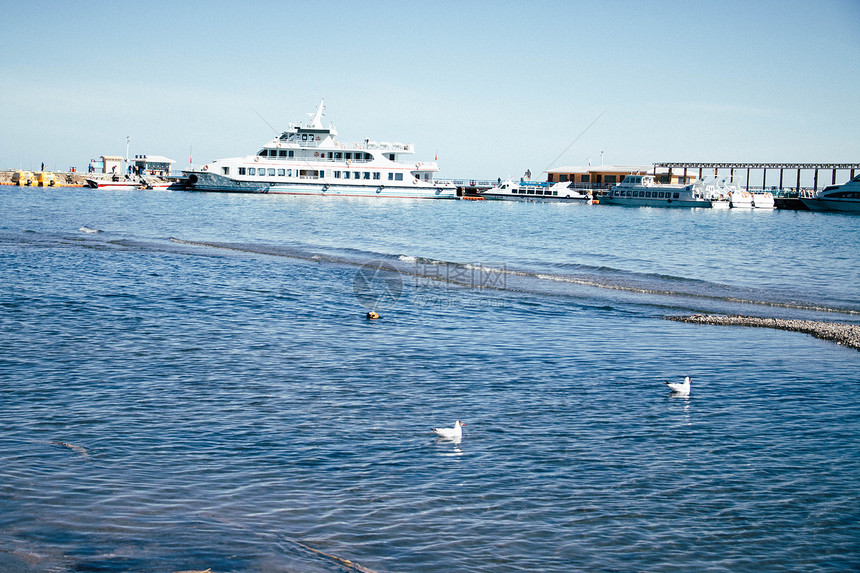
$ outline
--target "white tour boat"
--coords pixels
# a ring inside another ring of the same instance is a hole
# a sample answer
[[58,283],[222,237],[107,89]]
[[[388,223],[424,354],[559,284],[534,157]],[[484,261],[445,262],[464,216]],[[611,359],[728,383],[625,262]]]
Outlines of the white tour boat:
[[813,197],[809,198],[805,197],[800,198],[803,204],[813,211],[835,211],[860,213],[860,175],[857,175],[849,181],[841,185],[829,186],[819,192]]
[[321,101],[311,122],[305,126],[294,126],[266,144],[254,155],[217,160],[198,170],[185,170],[186,186],[189,190],[334,196],[408,198],[457,198],[455,184],[434,181],[433,176],[438,170],[437,162],[404,161],[404,156],[415,154],[413,144],[366,141],[346,144],[336,140],[337,132],[333,124],[323,128],[321,120],[324,107]]
[[86,185],[91,188],[101,189],[122,190],[134,190],[141,189],[143,185],[140,181],[129,176],[122,177],[116,176],[108,178],[100,178],[94,177],[86,179]]
[[541,201],[560,202],[590,202],[594,196],[582,192],[586,190],[575,188],[575,183],[563,182],[559,183],[541,182],[521,180],[517,182],[510,180],[506,180],[480,194],[483,198],[495,200]]
[[752,193],[753,197],[753,207],[756,209],[768,209],[772,210],[775,209],[775,200],[772,192],[763,190]]
[[607,195],[601,198],[599,202],[614,205],[645,207],[693,208],[712,208],[719,199],[713,199],[705,193],[704,187],[697,183],[685,185],[663,184],[658,183],[653,175],[627,175],[622,182],[612,188]]

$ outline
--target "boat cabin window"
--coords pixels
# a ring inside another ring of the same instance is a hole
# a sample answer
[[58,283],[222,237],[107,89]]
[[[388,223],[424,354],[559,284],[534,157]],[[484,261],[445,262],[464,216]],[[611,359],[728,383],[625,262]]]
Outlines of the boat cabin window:
[[256,169],[252,167],[250,168],[248,168],[248,174],[254,176],[252,175],[256,175]]
[[680,193],[676,192],[673,195],[674,200],[679,198],[679,194]]
[[222,167],[222,174],[225,175],[229,175],[229,171],[230,171],[229,167]]
[[334,158],[337,159],[342,159],[343,157],[343,153],[339,152],[335,152],[334,154]]
[[346,154],[345,152],[345,159],[350,160],[351,160],[352,156],[352,154],[351,152],[347,152]]
[[373,179],[376,180],[380,180],[381,178],[381,173],[379,172],[374,172],[373,175]]
[[244,167],[239,167],[238,170],[238,174],[241,175],[246,175],[246,168]]
[[278,176],[285,176],[285,169],[278,169]]
[[343,178],[345,179],[349,179],[350,177],[350,172],[346,171],[343,174]]
[[287,156],[287,150],[279,150],[278,155],[279,153],[279,157],[286,158]]
[[266,157],[268,155],[268,151],[265,149],[263,149],[258,152],[258,156],[262,157]]

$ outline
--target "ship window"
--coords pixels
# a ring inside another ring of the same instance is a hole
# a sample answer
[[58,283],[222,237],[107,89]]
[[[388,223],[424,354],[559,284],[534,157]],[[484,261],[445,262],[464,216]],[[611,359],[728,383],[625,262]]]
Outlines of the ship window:
[[222,174],[225,175],[229,175],[229,167],[222,167]]
[[659,198],[663,198],[665,197],[665,193],[663,192],[659,192]]
[[391,172],[389,172],[388,175],[388,180],[393,180],[394,176],[393,178],[394,174]]
[[335,152],[334,157],[336,159],[342,159],[343,154],[340,152]]
[[294,157],[294,152],[293,150],[289,150],[288,152],[288,156],[291,158]]
[[275,176],[275,169],[273,168],[269,168],[268,171],[268,176]]
[[553,196],[557,196],[558,194],[558,192],[557,191],[553,191]]
[[281,177],[285,176],[285,169],[278,169],[278,176],[282,176]]
[[388,158],[392,161],[395,161],[395,154],[391,153],[392,154],[388,154]]
[[395,180],[400,181],[404,180],[403,179],[403,174],[401,173],[395,173]]
[[253,175],[252,176],[256,174],[256,169],[254,168],[248,168],[249,175]]
[[333,173],[333,177],[336,178],[341,178],[341,172],[339,171],[334,171]]
[[680,193],[676,192],[673,195],[674,200],[679,198],[679,194]]
[[369,180],[371,177],[371,176],[370,172],[364,172],[364,178],[365,180]]
[[303,141],[307,141],[308,136],[306,135],[308,134],[302,134],[302,139]]
[[350,172],[346,171],[345,171],[343,175],[344,175],[344,179],[349,179],[350,177]]
[[379,172],[374,172],[373,174],[373,178],[374,180],[378,180],[381,179],[381,173]]
[[279,153],[279,157],[283,157],[283,158],[287,157],[287,150],[280,150]]
[[266,157],[268,152],[266,151],[268,150],[264,149],[258,152],[258,156],[265,157]]
[[241,175],[245,175],[246,173],[246,168],[244,167],[239,167],[238,170],[238,174]]
[[352,154],[351,152],[347,152],[346,154],[345,152],[345,157],[347,160],[351,160],[352,156]]
[[534,190],[530,189],[527,192],[527,194],[534,194]]

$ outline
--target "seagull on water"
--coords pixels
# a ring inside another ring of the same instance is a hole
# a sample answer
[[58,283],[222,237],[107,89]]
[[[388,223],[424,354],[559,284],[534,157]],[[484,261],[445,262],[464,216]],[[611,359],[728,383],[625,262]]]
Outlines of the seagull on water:
[[462,437],[462,427],[466,425],[459,420],[457,420],[453,428],[432,428],[433,432],[437,434],[440,437],[447,440],[455,440],[459,441]]
[[673,394],[681,396],[689,396],[690,390],[691,378],[688,376],[686,376],[683,383],[674,383],[665,381],[666,385],[670,388]]

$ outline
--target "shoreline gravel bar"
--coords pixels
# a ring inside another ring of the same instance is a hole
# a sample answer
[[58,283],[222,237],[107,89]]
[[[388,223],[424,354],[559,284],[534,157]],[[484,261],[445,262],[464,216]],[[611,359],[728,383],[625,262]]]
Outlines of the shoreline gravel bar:
[[737,315],[715,315],[697,314],[688,316],[664,316],[665,319],[680,322],[711,325],[756,327],[777,329],[805,333],[821,339],[833,341],[840,345],[860,350],[860,324],[852,324],[832,322],[786,319],[766,318]]

